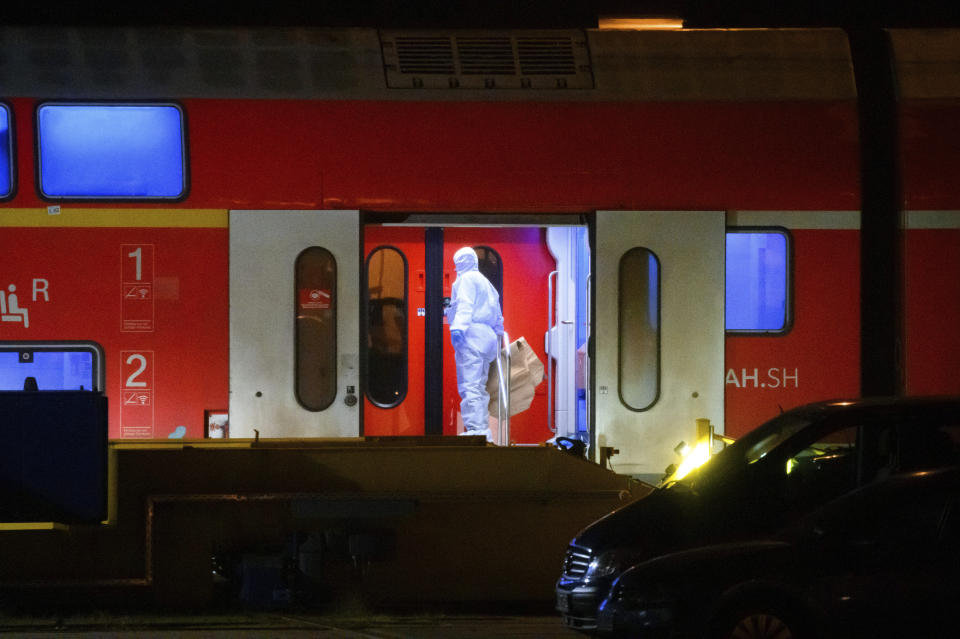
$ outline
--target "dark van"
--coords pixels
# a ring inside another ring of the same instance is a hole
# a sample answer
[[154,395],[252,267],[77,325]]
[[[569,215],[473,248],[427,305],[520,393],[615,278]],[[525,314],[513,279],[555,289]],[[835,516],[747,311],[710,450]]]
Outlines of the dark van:
[[946,398],[888,398],[824,402],[802,406],[778,415],[738,440],[682,480],[659,487],[648,496],[615,511],[588,526],[573,539],[564,558],[562,573],[556,584],[556,607],[569,627],[590,632],[597,628],[597,607],[616,577],[629,567],[657,555],[690,547],[765,536],[842,494],[888,475],[957,465],[960,458],[960,397]]

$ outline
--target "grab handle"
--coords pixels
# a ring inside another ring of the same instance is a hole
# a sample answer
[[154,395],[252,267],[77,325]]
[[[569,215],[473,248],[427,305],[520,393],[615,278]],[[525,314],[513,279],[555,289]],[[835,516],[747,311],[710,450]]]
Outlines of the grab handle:
[[550,432],[556,434],[557,430],[553,410],[553,367],[552,360],[554,355],[552,351],[553,341],[553,332],[556,313],[556,306],[554,282],[558,275],[558,271],[554,270],[548,276],[548,298],[547,321],[546,348],[547,352],[546,372],[547,382],[547,426]]
[[[509,338],[505,331],[502,337],[502,342],[498,347],[498,352],[496,357],[498,377],[498,386],[499,390],[497,407],[498,415],[498,440],[501,445],[510,445],[510,396],[511,358]],[[503,359],[506,359],[506,375],[503,369]]]

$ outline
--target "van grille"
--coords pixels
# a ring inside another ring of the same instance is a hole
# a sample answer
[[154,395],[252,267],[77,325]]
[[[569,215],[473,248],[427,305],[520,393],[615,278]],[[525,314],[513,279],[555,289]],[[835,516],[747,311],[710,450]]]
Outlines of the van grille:
[[563,568],[563,576],[567,578],[579,578],[584,576],[592,558],[592,554],[589,549],[577,546],[571,545],[568,550],[564,559]]

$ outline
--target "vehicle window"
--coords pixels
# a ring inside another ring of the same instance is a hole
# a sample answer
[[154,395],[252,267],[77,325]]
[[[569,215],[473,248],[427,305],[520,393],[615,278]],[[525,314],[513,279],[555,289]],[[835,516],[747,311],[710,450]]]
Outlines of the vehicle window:
[[646,248],[637,247],[626,252],[621,259],[619,274],[619,392],[622,403],[628,408],[635,411],[648,410],[658,399],[660,388],[660,266],[658,257]]
[[769,452],[792,437],[798,432],[809,426],[810,420],[785,416],[773,421],[754,431],[755,435],[746,437],[734,444],[731,448],[742,452],[744,462],[748,464],[754,463],[766,456]]
[[44,197],[56,199],[177,199],[185,195],[187,186],[185,126],[182,110],[173,104],[98,103],[86,104],[46,103],[37,108],[37,132],[39,189]]
[[296,286],[295,307],[296,398],[303,407],[312,411],[324,410],[331,405],[336,396],[337,370],[336,292],[337,286],[337,268],[334,256],[326,249],[319,247],[310,247],[301,252],[295,262],[295,280]]
[[[885,548],[898,554],[917,549],[911,544],[932,544],[939,536],[948,499],[942,490],[930,490],[921,485],[916,485],[904,490],[885,490],[883,484],[875,484],[863,491],[837,501],[827,510],[827,514],[817,527],[833,537],[842,537],[854,546],[858,546],[869,552],[874,552]],[[864,546],[868,542],[878,542],[878,545]]]
[[0,199],[6,199],[12,195],[13,187],[13,164],[11,120],[9,108],[5,104],[0,104]]
[[806,463],[846,457],[853,453],[857,440],[858,426],[848,426],[843,428],[823,434],[815,441],[809,443],[788,458],[785,469],[786,474],[790,474],[799,466]]
[[755,463],[764,458],[772,451],[801,431],[811,426],[811,418],[793,412],[779,415],[759,426],[725,448],[706,463],[688,475],[684,483],[703,487],[714,482],[739,473],[742,468]]
[[368,257],[366,268],[367,342],[367,372],[368,376],[367,395],[371,402],[380,407],[392,407],[400,404],[407,394],[407,338],[408,330],[407,307],[407,263],[402,253],[394,247],[383,246],[373,250]]
[[790,325],[789,236],[784,229],[730,229],[726,235],[726,261],[725,274],[726,282],[725,325],[728,332],[769,334],[786,332]]
[[855,487],[857,480],[856,448],[858,439],[859,424],[843,426],[817,434],[812,441],[808,438],[801,437],[787,445],[787,454],[783,469],[786,476],[785,495],[789,501],[803,504],[822,503]]
[[904,424],[899,427],[898,445],[895,459],[889,460],[898,472],[905,472],[938,468],[957,465],[960,460],[960,424],[928,424]]
[[955,495],[951,496],[947,512],[943,519],[941,530],[941,539],[950,544],[953,548],[954,552],[960,552],[960,499]]

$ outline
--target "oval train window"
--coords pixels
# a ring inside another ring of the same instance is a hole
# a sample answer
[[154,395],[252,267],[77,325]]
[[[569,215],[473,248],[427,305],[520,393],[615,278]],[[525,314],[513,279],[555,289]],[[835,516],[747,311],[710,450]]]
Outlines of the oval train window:
[[503,310],[503,263],[499,253],[490,247],[484,246],[473,246],[474,250],[478,257],[478,270],[484,275],[497,291],[500,297],[501,311]]
[[638,247],[630,250],[621,257],[619,273],[619,397],[627,408],[636,411],[648,410],[658,399],[660,386],[660,265],[657,256],[646,248]]
[[366,288],[367,382],[367,395],[371,402],[377,406],[387,408],[399,405],[407,394],[408,303],[408,269],[406,259],[400,251],[392,247],[384,246],[374,249],[369,255],[366,265]]
[[335,259],[329,250],[319,247],[310,247],[301,252],[295,261],[295,315],[296,319],[295,334],[295,394],[298,401],[304,408],[313,411],[321,411],[330,406],[336,397],[337,381],[337,354],[336,305],[337,267]]

